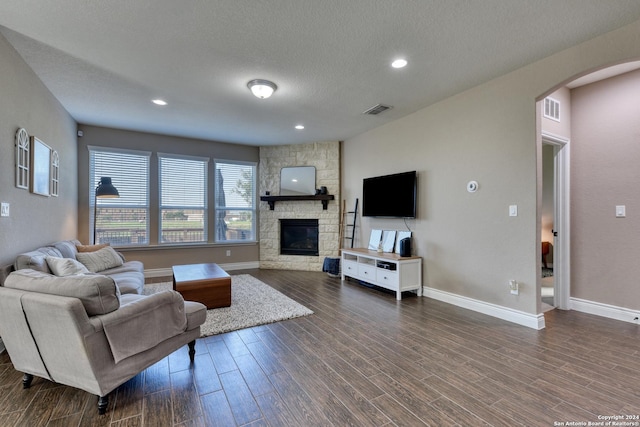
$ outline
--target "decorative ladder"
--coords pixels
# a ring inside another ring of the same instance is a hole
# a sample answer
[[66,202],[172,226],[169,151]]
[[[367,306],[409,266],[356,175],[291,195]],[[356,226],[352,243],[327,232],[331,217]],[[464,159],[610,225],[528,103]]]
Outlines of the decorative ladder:
[[[355,210],[351,211],[345,212],[345,206],[346,202],[343,200],[343,217],[342,221],[343,225],[347,228],[351,227],[351,236],[343,237],[347,240],[351,241],[350,247],[353,248],[354,246],[356,226],[357,219],[358,205],[358,198],[356,198],[354,209]],[[345,223],[346,218],[346,214],[353,215],[352,223]],[[342,227],[341,230],[342,232]]]

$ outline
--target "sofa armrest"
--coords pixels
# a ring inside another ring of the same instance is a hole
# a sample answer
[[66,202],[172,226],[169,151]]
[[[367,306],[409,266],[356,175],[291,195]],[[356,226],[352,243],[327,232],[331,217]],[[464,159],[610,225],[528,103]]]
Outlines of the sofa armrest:
[[142,298],[137,299],[121,306],[118,310],[104,315],[98,316],[102,325],[116,363],[126,358],[154,347],[165,340],[182,333],[186,330],[187,324],[184,301],[181,295],[175,291],[167,290]]

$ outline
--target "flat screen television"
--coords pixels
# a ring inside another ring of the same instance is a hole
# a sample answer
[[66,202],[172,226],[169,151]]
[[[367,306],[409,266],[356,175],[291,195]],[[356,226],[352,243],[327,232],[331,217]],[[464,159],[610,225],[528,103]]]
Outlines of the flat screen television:
[[385,217],[416,218],[417,175],[415,171],[368,178],[363,179],[363,216],[372,217]]

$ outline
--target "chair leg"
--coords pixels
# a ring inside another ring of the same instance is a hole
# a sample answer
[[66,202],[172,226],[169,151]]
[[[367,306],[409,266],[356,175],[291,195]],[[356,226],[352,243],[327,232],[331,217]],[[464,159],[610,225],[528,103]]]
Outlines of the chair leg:
[[189,343],[188,342],[189,352],[189,357],[191,362],[192,362],[193,364],[196,351],[195,350],[195,340],[194,340]]
[[33,375],[26,373],[23,375],[23,379],[22,381],[23,385],[23,389],[27,389],[30,388],[33,378],[34,378]]
[[109,401],[108,396],[99,396],[98,403],[98,409],[99,415],[103,415],[107,412],[106,411]]

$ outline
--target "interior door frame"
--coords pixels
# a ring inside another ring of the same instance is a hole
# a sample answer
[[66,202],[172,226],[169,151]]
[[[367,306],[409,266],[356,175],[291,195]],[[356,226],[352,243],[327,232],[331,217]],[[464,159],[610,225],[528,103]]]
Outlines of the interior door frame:
[[569,139],[543,131],[541,135],[543,144],[552,145],[554,149],[554,230],[556,234],[554,238],[554,257],[553,261],[554,275],[554,302],[557,308],[565,310],[571,309],[570,304],[570,148]]

